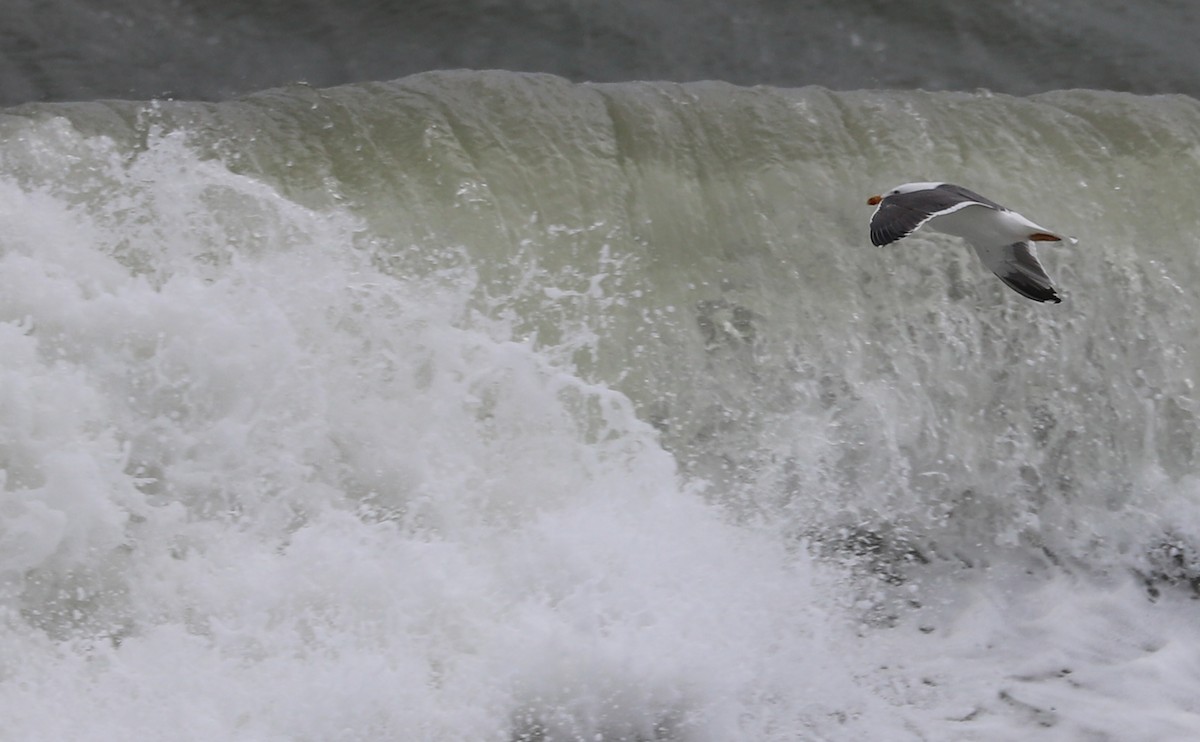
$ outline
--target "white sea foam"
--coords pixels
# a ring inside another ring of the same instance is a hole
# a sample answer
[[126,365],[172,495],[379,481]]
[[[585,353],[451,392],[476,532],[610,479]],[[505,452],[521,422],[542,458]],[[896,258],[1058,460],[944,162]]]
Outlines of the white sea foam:
[[[1194,576],[1195,480],[1188,475],[1190,358],[1172,318],[1135,306],[1129,316],[1083,313],[1059,323],[936,296],[955,275],[893,275],[877,294],[830,303],[872,258],[808,252],[774,276],[770,251],[669,239],[699,235],[704,193],[737,194],[718,181],[682,188],[627,223],[580,209],[540,220],[474,212],[415,245],[380,227],[404,220],[354,190],[313,196],[310,184],[243,172],[172,127],[145,127],[143,143],[82,134],[60,117],[5,120],[0,183],[0,735],[12,739],[355,740],[825,740],[1190,739],[1200,734],[1200,629],[1185,587]],[[772,219],[796,176],[770,168],[747,188],[768,236],[794,238]],[[1108,450],[1088,426],[1114,417],[1141,421],[1132,440]],[[609,163],[573,185],[589,207],[624,172]],[[1141,275],[1110,256],[1111,275],[1160,287],[1186,269]],[[1135,373],[1123,359],[1147,355],[1135,339],[1159,328],[1163,352]],[[1098,368],[1128,371],[1138,386],[1110,390]],[[1017,363],[989,376],[978,369],[1020,352]],[[651,182],[679,176],[647,159]],[[552,198],[492,191],[522,205]],[[1116,460],[1122,476],[1105,478],[1101,463]],[[564,155],[563,172],[593,172]],[[511,189],[540,187],[534,178],[513,178]],[[917,319],[896,318],[897,295]]]
[[[113,196],[54,193],[6,184],[0,294],[3,298],[5,510],[0,546],[6,589],[2,711],[8,733],[18,738],[337,739],[485,739],[509,733],[556,739],[680,737],[717,740],[799,724],[817,729],[856,705],[851,675],[825,646],[822,634],[834,631],[815,596],[813,564],[801,553],[728,524],[677,476],[673,462],[622,396],[554,367],[495,323],[473,328],[464,303],[470,273],[420,285],[376,272],[352,217],[311,212],[285,201],[259,184],[189,155],[181,139],[154,141],[132,164],[102,155]],[[248,221],[257,225],[255,250],[238,247]],[[144,201],[135,211],[119,208],[132,192]]]

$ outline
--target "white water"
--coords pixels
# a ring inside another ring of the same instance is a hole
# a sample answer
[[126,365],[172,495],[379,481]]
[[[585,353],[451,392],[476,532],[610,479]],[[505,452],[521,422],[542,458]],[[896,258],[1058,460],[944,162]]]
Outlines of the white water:
[[[1186,740],[1200,736],[1200,620],[1186,591],[1168,587],[1155,602],[1118,557],[1162,519],[1154,505],[1195,502],[1196,480],[1147,471],[1141,496],[1118,498],[1111,515],[1086,500],[1034,508],[982,496],[977,522],[948,527],[939,558],[904,578],[880,580],[869,556],[832,556],[804,539],[850,511],[876,524],[937,521],[927,504],[842,481],[835,496],[864,495],[858,503],[796,499],[758,513],[724,502],[714,483],[686,472],[623,393],[572,368],[569,351],[595,342],[572,324],[551,348],[528,336],[529,317],[479,311],[480,270],[495,271],[464,249],[418,276],[386,271],[379,255],[393,246],[350,207],[304,205],[271,185],[197,153],[183,132],[152,132],[143,151],[80,133],[61,118],[9,121],[0,186],[0,678],[0,737],[5,739],[352,740],[1020,740],[1037,739]],[[762,447],[795,455],[804,493],[830,492],[818,466],[835,449],[867,473],[894,466],[854,451],[854,442],[905,434],[903,390],[881,382],[829,413],[803,406],[766,418]],[[1180,507],[1169,520],[1181,535],[1196,532],[1196,510]],[[1065,566],[1026,543],[1032,533],[1064,551]],[[1103,559],[1084,569],[1090,527]],[[750,486],[768,490],[780,470],[766,468]],[[898,427],[874,431],[867,407]]]
[[[498,324],[470,322],[463,308],[469,273],[417,286],[374,271],[351,217],[306,211],[256,183],[190,157],[179,136],[158,141],[130,167],[99,173],[114,196],[81,210],[44,191],[5,184],[5,251],[0,267],[4,335],[3,434],[7,493],[0,550],[6,587],[2,710],[7,739],[482,739],[502,736],[511,725],[561,735],[652,736],[659,727],[722,740],[773,721],[742,718],[756,697],[796,693],[795,678],[807,678],[804,708],[842,708],[828,680],[854,685],[830,652],[811,650],[823,625],[812,605],[812,566],[806,558],[726,524],[677,478],[672,461],[621,396],[555,369]],[[238,225],[216,224],[211,199],[238,205]],[[155,271],[131,274],[113,257],[146,254]],[[248,224],[255,224],[255,250],[238,249]]]

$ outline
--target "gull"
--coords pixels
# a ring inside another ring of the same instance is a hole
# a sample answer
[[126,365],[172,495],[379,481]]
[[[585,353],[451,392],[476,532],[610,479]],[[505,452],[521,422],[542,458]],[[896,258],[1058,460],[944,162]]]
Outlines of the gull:
[[922,226],[962,238],[973,246],[983,263],[1010,288],[1033,301],[1060,303],[1061,299],[1033,250],[1033,242],[1078,242],[1073,238],[1065,238],[1033,222],[1024,216],[961,186],[938,182],[915,182],[901,185],[884,194],[870,197],[866,203],[877,207],[870,220],[870,234],[873,245],[884,246],[906,237]]

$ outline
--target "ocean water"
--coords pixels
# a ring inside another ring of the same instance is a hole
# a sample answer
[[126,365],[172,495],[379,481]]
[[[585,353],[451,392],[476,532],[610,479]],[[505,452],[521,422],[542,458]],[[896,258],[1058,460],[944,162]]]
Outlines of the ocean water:
[[1143,0],[1133,7],[1127,0],[998,0],[984,4],[947,0],[923,0],[918,5],[872,0],[344,0],[333,5],[325,0],[219,0],[160,2],[141,0],[0,0],[5,33],[0,36],[0,106],[35,101],[166,98],[220,100],[301,81],[320,87],[373,80],[389,80],[429,70],[469,68],[554,73],[579,82],[722,80],[744,85],[822,86],[843,90],[870,88],[991,91],[1022,95],[1067,88],[1200,95],[1199,6],[1186,0]]
[[[1200,480],[1196,475],[1200,243],[1191,193],[1200,171],[1200,106],[1190,97],[1071,91],[1035,95],[749,87],[714,82],[579,84],[559,77],[496,71],[437,73],[323,89],[298,84],[221,102],[133,101],[26,105],[0,113],[0,731],[2,739],[349,740],[1185,740],[1200,737]],[[884,250],[869,245],[867,196],[914,179],[947,179],[977,190],[1080,242],[1039,252],[1065,302],[1039,305],[1008,291],[957,239],[926,233]]]

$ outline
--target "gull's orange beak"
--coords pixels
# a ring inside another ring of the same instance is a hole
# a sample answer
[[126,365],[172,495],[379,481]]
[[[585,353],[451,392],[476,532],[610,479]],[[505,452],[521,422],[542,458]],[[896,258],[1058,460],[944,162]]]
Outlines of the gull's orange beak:
[[878,205],[882,200],[882,196],[878,195],[873,195],[867,200],[867,204],[873,206]]

